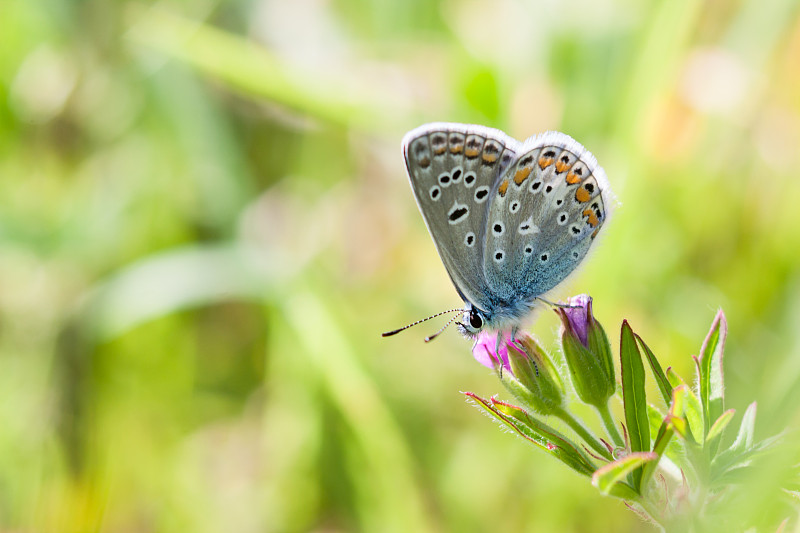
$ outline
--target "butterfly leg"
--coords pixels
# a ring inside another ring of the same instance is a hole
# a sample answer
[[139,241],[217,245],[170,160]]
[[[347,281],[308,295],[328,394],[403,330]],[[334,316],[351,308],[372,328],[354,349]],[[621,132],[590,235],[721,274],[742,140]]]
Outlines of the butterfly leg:
[[495,352],[500,363],[499,366],[499,376],[502,380],[503,375],[503,371],[504,367],[503,362],[500,356],[500,348],[502,344],[503,340],[504,333],[501,331],[499,331],[496,337],[496,341]]
[[582,306],[577,306],[566,304],[552,302],[544,298],[540,297],[535,298],[553,307],[564,308],[577,308]]

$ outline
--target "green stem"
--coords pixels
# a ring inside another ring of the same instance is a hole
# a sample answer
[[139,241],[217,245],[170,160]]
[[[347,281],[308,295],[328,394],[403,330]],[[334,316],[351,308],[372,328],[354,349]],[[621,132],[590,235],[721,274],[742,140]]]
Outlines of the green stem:
[[617,428],[609,407],[608,403],[602,408],[597,406],[597,410],[601,418],[609,436],[616,446],[624,448],[625,444]]
[[556,409],[552,414],[563,421],[590,447],[600,456],[608,460],[612,459],[610,452],[580,421],[567,411],[562,409]]

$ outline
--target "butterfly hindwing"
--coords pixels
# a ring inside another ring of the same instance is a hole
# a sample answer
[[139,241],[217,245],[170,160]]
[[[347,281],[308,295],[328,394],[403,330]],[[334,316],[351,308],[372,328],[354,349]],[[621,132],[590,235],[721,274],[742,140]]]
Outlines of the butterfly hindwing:
[[445,123],[436,123],[420,127],[407,134],[403,142],[404,157],[410,181],[421,212],[443,262],[459,293],[468,301],[480,307],[488,307],[491,291],[484,275],[483,243],[490,200],[499,178],[513,162],[520,143],[499,131],[484,127]]
[[571,273],[586,254],[598,230],[607,217],[606,207],[602,194],[607,188],[605,175],[593,156],[569,136],[558,132],[548,132],[523,142],[518,159],[499,177],[491,200],[484,258],[484,274],[491,291],[505,301],[530,301],[551,289]]

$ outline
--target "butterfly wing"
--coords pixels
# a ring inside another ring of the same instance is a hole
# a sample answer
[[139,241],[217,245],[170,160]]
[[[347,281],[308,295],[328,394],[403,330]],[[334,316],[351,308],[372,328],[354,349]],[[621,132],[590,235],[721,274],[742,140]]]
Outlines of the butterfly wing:
[[533,299],[553,288],[573,271],[586,254],[597,233],[607,217],[610,191],[605,175],[592,154],[565,133],[548,132],[524,141],[520,155],[498,180],[490,200],[483,269],[490,290],[509,305],[519,302],[532,303]]
[[483,240],[485,236],[487,215],[493,188],[515,158],[521,144],[498,130],[477,126],[449,123],[435,123],[422,126],[408,133],[403,140],[403,151],[408,174],[419,208],[446,269],[461,297],[483,309],[490,306],[490,288],[484,276]]

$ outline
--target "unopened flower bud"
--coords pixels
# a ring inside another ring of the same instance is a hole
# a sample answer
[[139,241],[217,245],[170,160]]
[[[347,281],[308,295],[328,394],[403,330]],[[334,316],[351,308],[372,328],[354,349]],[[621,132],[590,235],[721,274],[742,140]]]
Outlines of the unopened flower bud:
[[601,408],[606,406],[609,398],[614,394],[616,388],[615,375],[611,347],[604,329],[595,319],[592,313],[592,299],[587,295],[577,295],[568,301],[569,307],[555,308],[562,321],[561,335],[562,347],[570,372],[574,388],[583,402]]
[[499,371],[501,379],[506,388],[532,411],[545,415],[560,411],[563,402],[562,383],[548,354],[528,335],[519,335],[512,341],[505,335],[498,348],[496,334],[482,333],[473,350],[474,357],[487,366],[486,361]]

